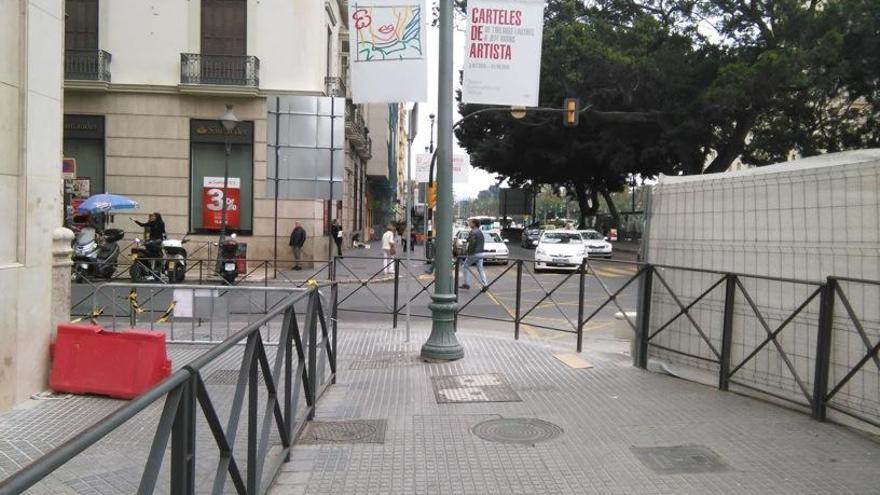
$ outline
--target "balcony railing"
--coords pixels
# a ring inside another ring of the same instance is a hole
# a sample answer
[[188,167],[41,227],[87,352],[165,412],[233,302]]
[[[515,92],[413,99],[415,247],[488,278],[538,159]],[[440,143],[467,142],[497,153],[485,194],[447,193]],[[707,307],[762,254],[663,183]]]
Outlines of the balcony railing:
[[367,160],[371,158],[371,147],[372,143],[366,123],[361,109],[358,105],[348,102],[346,106],[346,119],[345,123],[346,129],[346,137],[353,146],[358,155]]
[[340,77],[325,77],[325,92],[328,96],[341,97],[348,97],[346,84],[344,78]]
[[111,74],[109,70],[109,64],[111,60],[111,54],[102,50],[65,50],[65,80],[111,82]]
[[259,59],[254,56],[209,55],[182,53],[181,58],[181,84],[188,84],[197,85],[201,84],[224,85],[259,87]]

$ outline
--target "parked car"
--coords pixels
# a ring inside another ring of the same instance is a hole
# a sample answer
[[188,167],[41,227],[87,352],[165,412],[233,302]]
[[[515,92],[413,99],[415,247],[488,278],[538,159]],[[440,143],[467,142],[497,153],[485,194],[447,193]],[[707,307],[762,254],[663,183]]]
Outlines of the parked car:
[[[484,263],[498,263],[507,264],[509,257],[509,250],[507,246],[508,240],[502,239],[499,231],[486,231],[482,231],[484,238],[484,249],[486,254],[484,256]],[[468,243],[467,241],[470,231],[462,229],[455,231],[453,239],[453,251],[455,256],[462,257],[467,255]]]
[[469,233],[469,229],[462,228],[456,229],[453,233],[453,255],[457,257],[460,256],[465,256],[467,253],[467,238]]
[[508,264],[509,254],[509,250],[506,243],[510,242],[506,239],[503,239],[498,231],[484,231],[484,263],[500,263],[506,265]]
[[523,229],[521,240],[521,247],[528,249],[532,249],[536,247],[543,231],[543,230],[539,225],[533,224]]
[[555,230],[543,232],[535,251],[535,272],[548,269],[577,270],[588,256],[587,248],[579,231],[573,230]]
[[581,230],[580,232],[587,247],[589,257],[598,257],[611,258],[613,254],[612,244],[600,233],[594,230]]

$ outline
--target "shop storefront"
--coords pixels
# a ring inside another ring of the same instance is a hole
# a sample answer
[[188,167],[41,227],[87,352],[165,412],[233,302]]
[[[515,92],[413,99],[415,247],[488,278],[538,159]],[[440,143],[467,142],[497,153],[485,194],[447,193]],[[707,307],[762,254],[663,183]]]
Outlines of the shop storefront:
[[[191,159],[189,217],[189,232],[203,234],[221,230],[224,198],[224,182],[226,191],[226,221],[228,230],[248,235],[253,232],[254,180],[254,122],[241,122],[231,131],[226,131],[217,120],[202,120],[192,119],[190,123],[190,153]],[[224,181],[226,164],[226,149],[227,143],[229,147],[228,166],[228,178]]]
[[76,177],[73,181],[73,197],[74,205],[92,195],[105,192],[105,121],[103,116],[71,115],[65,115],[63,127],[63,147],[64,157],[74,159],[76,164]]

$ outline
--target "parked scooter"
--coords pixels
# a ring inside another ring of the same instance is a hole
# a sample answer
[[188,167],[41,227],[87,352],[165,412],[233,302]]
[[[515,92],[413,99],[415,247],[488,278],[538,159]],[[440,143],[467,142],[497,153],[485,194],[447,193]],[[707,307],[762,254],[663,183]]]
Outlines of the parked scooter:
[[237,259],[238,243],[236,234],[233,233],[220,244],[215,243],[218,247],[218,259],[217,272],[221,277],[225,281],[230,285],[234,284],[236,279],[239,274]]
[[117,242],[124,237],[124,232],[120,229],[107,229],[99,235],[93,227],[84,227],[77,235],[74,242],[72,281],[79,283],[86,279],[98,278],[111,279],[116,271],[120,248]]
[[187,253],[183,245],[189,241],[185,238],[181,240],[167,239],[159,239],[143,241],[135,239],[136,247],[132,249],[132,259],[133,263],[130,269],[130,275],[133,282],[160,281],[166,281],[170,283],[182,283],[185,279],[187,260]]

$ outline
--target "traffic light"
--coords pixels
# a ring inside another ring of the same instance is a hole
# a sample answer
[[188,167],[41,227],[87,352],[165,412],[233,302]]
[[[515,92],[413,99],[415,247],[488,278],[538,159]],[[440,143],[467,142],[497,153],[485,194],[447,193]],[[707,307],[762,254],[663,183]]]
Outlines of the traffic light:
[[432,184],[427,187],[426,194],[426,198],[428,207],[433,208],[436,206],[436,185]]
[[578,98],[566,98],[564,101],[563,111],[564,109],[563,118],[563,122],[566,127],[576,127],[578,124],[580,107]]

